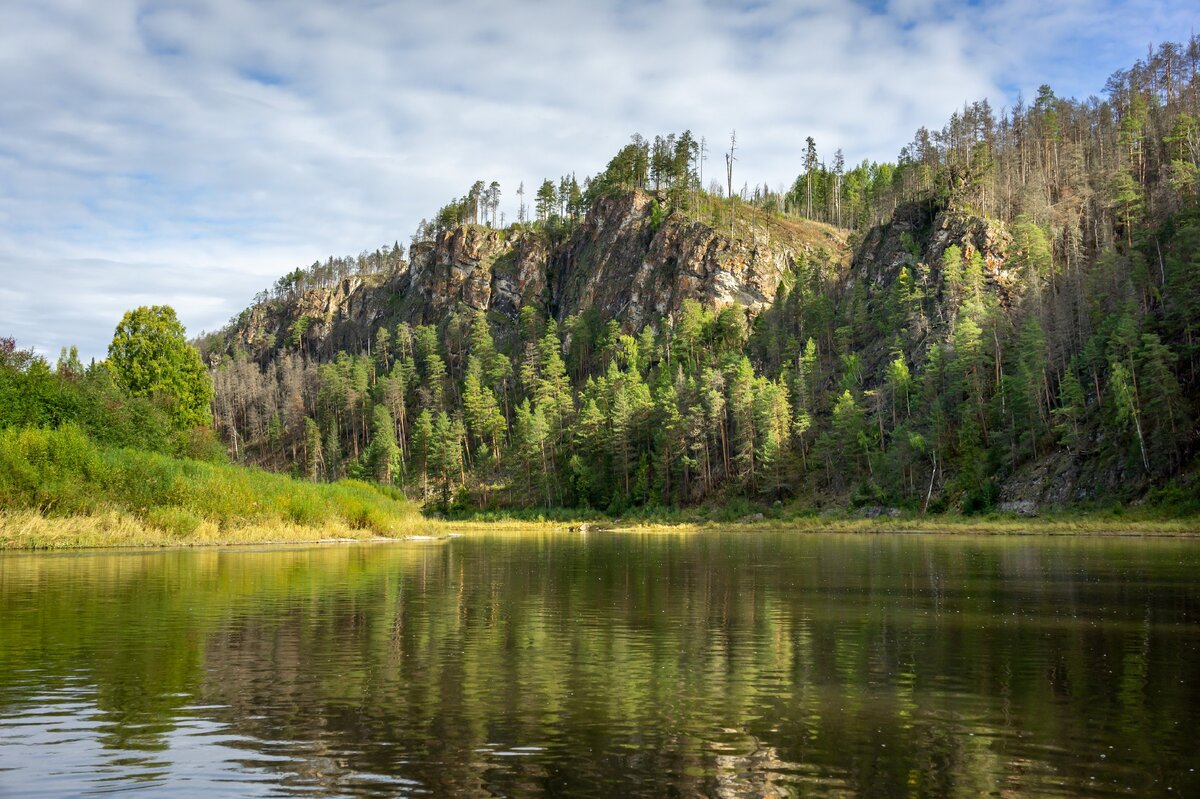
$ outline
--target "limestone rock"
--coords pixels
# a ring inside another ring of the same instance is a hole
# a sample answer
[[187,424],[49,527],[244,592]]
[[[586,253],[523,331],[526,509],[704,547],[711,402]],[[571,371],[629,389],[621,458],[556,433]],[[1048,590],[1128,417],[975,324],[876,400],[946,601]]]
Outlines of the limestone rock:
[[1037,502],[1029,499],[1001,502],[996,506],[1001,512],[1010,513],[1025,517],[1036,517],[1038,514]]

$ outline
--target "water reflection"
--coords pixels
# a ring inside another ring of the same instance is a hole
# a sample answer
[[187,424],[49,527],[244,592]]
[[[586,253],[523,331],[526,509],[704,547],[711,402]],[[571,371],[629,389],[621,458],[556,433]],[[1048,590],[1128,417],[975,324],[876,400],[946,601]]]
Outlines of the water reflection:
[[1200,592],[1194,584],[1200,549],[1190,542],[939,538],[901,536],[509,534],[416,545],[0,557],[0,795],[58,797],[137,787],[143,795],[342,796],[957,796],[1200,795],[1195,739],[1200,730]]

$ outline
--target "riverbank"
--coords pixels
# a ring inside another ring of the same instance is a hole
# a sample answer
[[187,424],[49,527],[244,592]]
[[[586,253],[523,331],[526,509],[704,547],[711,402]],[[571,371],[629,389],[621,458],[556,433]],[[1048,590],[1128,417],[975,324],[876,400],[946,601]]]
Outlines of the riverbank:
[[394,536],[384,536],[372,530],[356,529],[344,524],[334,523],[320,528],[278,520],[222,527],[210,521],[203,521],[184,534],[145,521],[134,515],[116,510],[108,511],[65,517],[47,517],[33,511],[13,511],[0,513],[0,550],[37,550],[60,549],[177,547],[182,546],[226,546],[256,544],[278,544],[394,540]]
[[111,510],[65,517],[47,517],[35,511],[0,511],[0,550],[47,550],[105,548],[212,547],[267,544],[305,544],[401,541],[495,532],[564,531],[578,533],[635,533],[700,534],[719,531],[751,534],[763,532],[888,534],[895,533],[962,535],[1096,536],[1200,538],[1200,517],[1190,516],[1175,519],[1129,518],[1108,515],[1058,513],[1036,518],[939,516],[886,518],[814,517],[720,521],[585,520],[549,519],[447,520],[414,516],[383,531],[352,526],[336,519],[316,525],[276,520],[219,525],[205,520],[186,533],[157,526],[132,514]]
[[706,506],[683,509],[636,509],[615,519],[599,512],[566,509],[493,511],[462,515],[447,523],[483,529],[493,525],[556,524],[570,528],[621,531],[644,531],[699,532],[710,530],[876,533],[905,532],[1014,535],[1019,534],[1077,535],[1169,535],[1183,537],[1200,537],[1200,505],[1186,492],[1175,488],[1157,492],[1138,505],[1117,504],[1037,509],[1031,514],[998,511],[966,515],[951,511],[923,515],[916,511],[890,508],[828,507],[820,512],[799,501],[791,505],[767,507],[734,502],[726,506]]
[[0,430],[0,549],[22,549],[304,542],[332,539],[392,538],[425,533],[429,523],[398,489],[352,480],[320,484],[230,463],[204,461],[133,449],[100,446],[72,424],[55,429]]
[[616,531],[644,531],[699,532],[721,530],[735,530],[749,532],[785,531],[823,533],[906,533],[996,535],[1045,535],[1166,536],[1184,538],[1200,538],[1200,517],[1185,517],[1177,519],[1126,519],[1104,516],[1058,514],[1046,517],[1002,517],[921,516],[889,518],[801,518],[786,520],[761,520],[728,522],[678,523],[674,524],[647,522],[613,524],[609,529]]

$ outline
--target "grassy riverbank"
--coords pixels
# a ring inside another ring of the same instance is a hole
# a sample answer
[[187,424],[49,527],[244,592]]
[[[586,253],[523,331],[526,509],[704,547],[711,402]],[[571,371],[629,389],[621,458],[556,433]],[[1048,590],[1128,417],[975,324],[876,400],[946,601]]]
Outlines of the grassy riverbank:
[[1049,515],[1029,518],[1003,515],[975,516],[944,515],[930,516],[911,515],[893,518],[805,517],[729,522],[679,522],[675,523],[619,520],[611,529],[637,531],[700,531],[710,530],[771,531],[869,533],[910,532],[945,534],[1014,535],[1157,535],[1200,538],[1200,517],[1192,516],[1173,519],[1148,517],[1140,518],[1076,512],[1056,512]]
[[757,505],[740,498],[732,501],[682,509],[648,508],[631,509],[616,519],[594,510],[550,509],[504,510],[460,514],[449,523],[474,527],[529,524],[592,525],[601,529],[654,531],[753,530],[779,530],[823,532],[909,532],[984,534],[1159,534],[1200,537],[1200,500],[1190,485],[1164,487],[1144,496],[1138,504],[1115,502],[1070,508],[1041,508],[1034,517],[996,511],[974,514],[951,512],[922,514],[912,509],[864,508],[828,506],[821,510],[814,503],[801,500],[781,505]]
[[250,468],[190,459],[132,449],[102,447],[71,424],[55,429],[3,430],[0,438],[0,548],[34,548],[208,544],[307,541],[335,538],[393,537],[427,532],[431,525],[399,491],[351,480],[322,485]]
[[1034,518],[1000,514],[966,516],[905,514],[865,518],[853,509],[816,514],[805,505],[759,508],[741,503],[681,510],[645,510],[613,519],[593,511],[563,509],[481,513],[450,519],[427,518],[397,490],[357,481],[314,483],[260,470],[130,449],[102,447],[73,425],[57,429],[0,430],[0,549],[18,549],[251,544],[383,539],[460,532],[571,528],[687,532],[714,530],[824,532],[919,532],[981,534],[1140,534],[1200,536],[1200,513],[1187,492],[1160,493],[1141,506],[1048,512]]
[[537,530],[581,530],[678,534],[729,531],[748,533],[786,531],[798,533],[925,533],[955,535],[1154,536],[1200,539],[1200,517],[1190,516],[1172,519],[1103,514],[1058,512],[1037,518],[997,516],[915,516],[894,518],[806,517],[738,521],[734,522],[597,518],[575,521],[564,518],[492,519],[441,520],[407,515],[379,528],[358,526],[332,515],[324,522],[300,523],[283,518],[240,519],[222,523],[206,519],[183,532],[127,511],[111,508],[66,516],[47,516],[35,510],[0,511],[0,549],[65,549],[127,547],[217,546],[385,540],[424,536],[446,536],[453,533],[522,532]]

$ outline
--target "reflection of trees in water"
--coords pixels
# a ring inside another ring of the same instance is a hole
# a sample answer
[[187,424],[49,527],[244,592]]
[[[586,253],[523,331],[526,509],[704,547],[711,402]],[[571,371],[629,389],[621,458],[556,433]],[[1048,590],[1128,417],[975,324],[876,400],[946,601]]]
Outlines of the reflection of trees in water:
[[[449,545],[166,555],[107,563],[104,558],[18,563],[0,586],[23,574],[35,585],[49,662],[86,663],[103,707],[171,725],[181,705],[199,700],[214,706],[203,713],[239,736],[245,764],[256,763],[303,792],[403,793],[403,777],[439,794],[484,795],[531,793],[768,796],[804,791],[846,796],[1023,794],[1055,784],[1086,786],[1100,721],[1124,748],[1123,763],[1170,771],[1180,729],[1197,731],[1197,665],[1187,654],[1196,641],[1164,623],[1195,620],[1197,592],[1179,580],[1142,580],[1160,562],[1135,546],[943,541],[889,537],[713,537],[522,537],[458,540]],[[3,639],[30,642],[39,634],[29,617],[0,614]],[[5,677],[21,656],[8,651],[0,655],[0,707]],[[1160,567],[1175,575],[1182,550],[1163,548]],[[106,746],[135,748],[132,726]],[[5,589],[0,610],[17,600]]]

